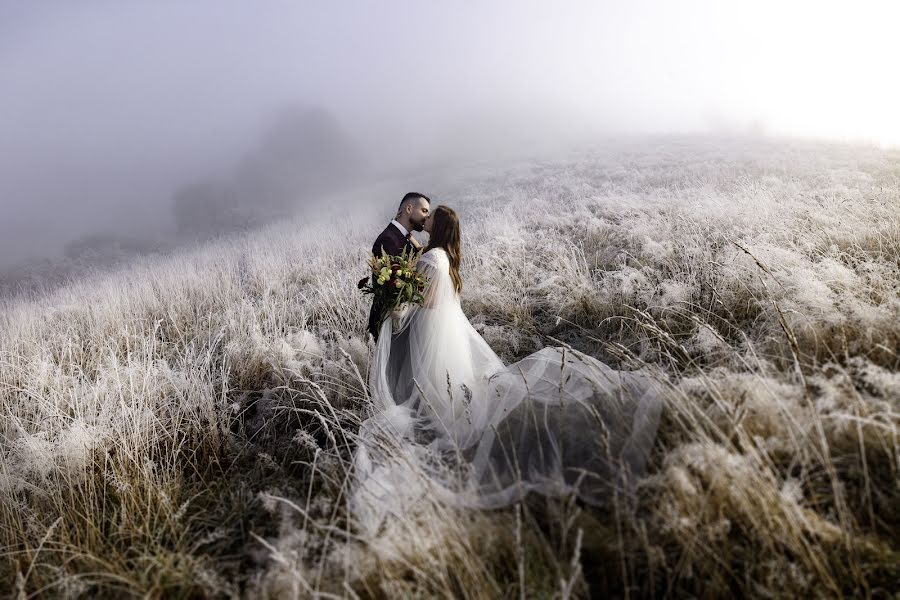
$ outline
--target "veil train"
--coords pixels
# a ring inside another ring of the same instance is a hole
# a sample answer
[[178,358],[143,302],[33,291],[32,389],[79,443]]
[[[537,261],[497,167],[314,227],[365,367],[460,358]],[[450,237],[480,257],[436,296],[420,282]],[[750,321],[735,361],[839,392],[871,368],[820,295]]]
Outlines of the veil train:
[[449,274],[449,259],[438,247],[422,255],[416,268],[430,278],[424,304],[407,310],[394,330],[389,318],[383,322],[369,374],[369,389],[373,404],[372,414],[360,425],[349,507],[361,526],[374,532],[392,512],[397,517],[426,493],[455,506],[491,508],[512,504],[532,491],[550,495],[576,493],[587,503],[600,505],[614,493],[632,494],[654,442],[662,406],[660,385],[647,373],[615,370],[592,357],[567,347],[546,347],[507,366],[472,327],[462,311]]

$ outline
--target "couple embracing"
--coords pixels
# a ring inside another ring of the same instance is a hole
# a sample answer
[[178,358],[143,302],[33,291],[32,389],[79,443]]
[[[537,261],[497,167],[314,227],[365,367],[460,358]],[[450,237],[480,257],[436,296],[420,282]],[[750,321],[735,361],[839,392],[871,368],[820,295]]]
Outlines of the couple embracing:
[[[372,245],[373,256],[415,253],[414,269],[428,281],[421,302],[407,303],[389,319],[380,320],[384,309],[373,301],[368,328],[376,341],[368,378],[372,407],[359,432],[351,507],[362,522],[374,527],[428,491],[451,504],[484,508],[503,506],[523,498],[530,491],[554,495],[574,493],[587,503],[602,504],[615,490],[632,492],[654,441],[661,408],[659,385],[648,373],[618,371],[570,347],[548,346],[507,366],[469,322],[461,307],[461,224],[456,212],[443,204],[432,209],[430,199],[422,193],[405,194],[394,218]],[[424,248],[410,233],[423,230],[430,235]]]

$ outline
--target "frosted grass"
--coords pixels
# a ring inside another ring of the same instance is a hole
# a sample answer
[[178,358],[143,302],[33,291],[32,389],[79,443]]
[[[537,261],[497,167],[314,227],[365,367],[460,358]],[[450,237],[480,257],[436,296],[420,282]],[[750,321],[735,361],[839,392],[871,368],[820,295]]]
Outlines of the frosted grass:
[[[817,596],[896,594],[900,571],[900,442],[900,153],[871,148],[782,141],[671,139],[634,140],[507,164],[462,166],[411,184],[393,181],[349,191],[324,212],[92,275],[46,293],[4,301],[0,318],[0,578],[20,597],[95,595],[270,597],[583,597],[588,595]],[[615,498],[605,513],[567,499],[534,499],[506,510],[459,515],[427,496],[390,529],[371,535],[356,528],[344,509],[356,428],[369,409],[365,380],[372,346],[364,335],[369,301],[355,289],[372,239],[390,217],[395,195],[426,183],[434,198],[459,210],[464,226],[463,311],[505,361],[516,360],[546,345],[565,343],[620,367],[650,365],[668,374],[667,404],[651,466],[634,504]]]

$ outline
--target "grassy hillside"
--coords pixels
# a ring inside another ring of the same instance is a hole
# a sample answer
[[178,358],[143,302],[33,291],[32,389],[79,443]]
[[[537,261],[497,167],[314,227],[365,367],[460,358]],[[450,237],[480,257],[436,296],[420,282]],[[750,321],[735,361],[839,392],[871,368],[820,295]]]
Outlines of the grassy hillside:
[[[303,597],[467,597],[702,596],[884,596],[900,589],[900,152],[799,142],[657,138],[508,164],[460,167],[424,181],[386,183],[337,197],[326,212],[84,279],[43,296],[7,301],[0,314],[0,586],[20,595]],[[568,499],[537,499],[500,511],[460,514],[426,498],[394,527],[373,538],[355,528],[344,507],[356,428],[369,406],[365,383],[372,346],[364,334],[369,300],[356,290],[370,245],[405,190],[425,186],[437,201],[455,207],[464,221],[463,311],[507,363],[545,346],[565,343],[623,369],[649,365],[666,376],[666,405],[653,457],[636,502],[616,502],[602,513]]]

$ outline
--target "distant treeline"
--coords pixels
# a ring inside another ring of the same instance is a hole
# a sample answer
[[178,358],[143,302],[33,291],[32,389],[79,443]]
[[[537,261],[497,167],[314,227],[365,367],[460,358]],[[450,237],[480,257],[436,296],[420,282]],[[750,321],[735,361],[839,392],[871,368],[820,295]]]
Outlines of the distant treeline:
[[359,181],[364,171],[360,152],[343,131],[332,114],[320,107],[295,106],[284,110],[271,120],[259,139],[257,147],[243,157],[227,175],[220,178],[191,182],[176,191],[170,205],[176,233],[170,241],[142,239],[111,231],[90,232],[65,244],[63,257],[34,259],[0,270],[0,297],[24,291],[51,288],[96,268],[105,268],[126,261],[131,257],[165,251],[187,242],[253,228],[295,214],[324,194]]

